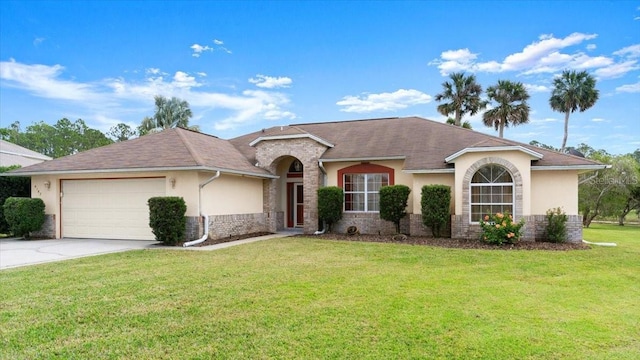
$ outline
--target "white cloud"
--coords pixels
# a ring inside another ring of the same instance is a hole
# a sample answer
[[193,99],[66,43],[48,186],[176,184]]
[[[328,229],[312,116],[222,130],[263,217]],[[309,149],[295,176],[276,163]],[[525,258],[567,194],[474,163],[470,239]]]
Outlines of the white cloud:
[[640,57],[640,44],[635,44],[637,45],[632,45],[621,49],[613,53],[614,55],[626,57],[631,58],[636,58]]
[[620,63],[612,64],[612,65],[595,70],[595,75],[599,78],[615,78],[620,77],[631,71],[635,70],[640,69],[640,66],[638,65],[636,60],[631,60]]
[[414,89],[400,89],[392,93],[366,94],[359,96],[346,96],[335,104],[343,107],[340,111],[347,112],[363,113],[377,111],[393,111],[406,108],[410,106],[429,103],[431,100],[431,96]]
[[[545,73],[554,73],[567,69],[575,69],[579,70],[594,69],[600,78],[611,78],[621,76],[628,72],[636,69],[635,64],[628,61],[620,63],[607,56],[590,56],[581,51],[572,52],[566,51],[586,41],[597,38],[597,34],[573,33],[563,38],[557,38],[552,35],[541,35],[537,40],[526,46],[522,51],[508,55],[501,62],[496,60],[478,61],[478,55],[467,48],[442,52],[439,59],[433,59],[428,65],[437,66],[443,76],[460,71],[497,73],[502,72],[518,72],[524,75],[529,75]],[[619,50],[612,54],[632,59],[640,58],[640,45],[632,45]],[[586,45],[587,50],[592,51],[596,49],[595,43]]]
[[146,69],[146,79],[133,81],[122,78],[109,78],[90,83],[61,79],[65,67],[59,65],[23,64],[14,61],[0,62],[0,77],[2,85],[23,90],[42,98],[57,100],[66,100],[71,103],[76,116],[92,122],[105,131],[117,123],[127,121],[118,119],[119,116],[126,117],[151,111],[154,95],[176,96],[189,102],[195,114],[215,110],[227,111],[228,115],[221,121],[213,124],[217,130],[229,129],[244,123],[264,119],[270,120],[285,119],[293,119],[297,116],[285,108],[289,106],[290,100],[286,94],[265,90],[246,90],[239,94],[229,94],[205,91],[202,84],[198,82],[195,77],[183,71],[177,71],[170,78],[158,68]]
[[233,53],[230,50],[223,46],[224,42],[222,40],[214,39],[213,42],[215,46],[202,45],[195,43],[190,47],[193,51],[192,56],[197,58],[201,56],[205,52],[222,51],[229,54]]
[[533,93],[545,92],[549,92],[551,89],[546,86],[542,85],[530,84],[525,83],[524,85],[528,92]]
[[188,88],[202,86],[195,79],[195,77],[191,76],[186,73],[181,71],[177,71],[174,76],[173,79],[173,84],[178,87],[181,88]]
[[557,54],[557,50],[578,44],[586,40],[590,40],[598,36],[594,34],[573,33],[566,37],[561,39],[556,38],[552,35],[541,35],[538,41],[526,46],[522,52],[513,54],[506,57],[503,62],[503,66],[505,70],[517,71],[525,69],[536,68],[539,62],[544,62],[547,57],[552,54]]
[[38,46],[47,39],[43,37],[36,37],[33,42],[33,45],[37,47]]
[[263,88],[272,89],[277,88],[288,87],[292,84],[292,79],[288,77],[274,77],[258,74],[255,78],[251,78],[247,81],[254,84],[259,87]]
[[617,93],[618,92],[635,93],[640,93],[640,82],[638,82],[634,84],[627,84],[620,86],[615,89]]
[[194,44],[190,47],[193,51],[192,56],[195,57],[200,57],[203,52],[209,51],[209,52],[213,51],[213,48],[206,45],[205,46],[195,43],[197,44]]
[[445,76],[453,72],[462,71],[472,68],[474,62],[477,57],[477,54],[471,53],[468,49],[451,50],[442,52],[439,59],[432,60],[428,65],[437,65],[442,75]]
[[610,122],[602,118],[594,118],[590,121],[595,122]]
[[19,63],[13,60],[6,62],[0,62],[0,78],[6,82],[5,85],[24,90],[41,97],[54,99],[67,100],[77,100],[79,101],[93,99],[97,96],[95,86],[91,84],[80,83],[69,80],[64,80],[60,78],[65,68],[61,65],[57,64],[52,66],[37,64],[32,65]]

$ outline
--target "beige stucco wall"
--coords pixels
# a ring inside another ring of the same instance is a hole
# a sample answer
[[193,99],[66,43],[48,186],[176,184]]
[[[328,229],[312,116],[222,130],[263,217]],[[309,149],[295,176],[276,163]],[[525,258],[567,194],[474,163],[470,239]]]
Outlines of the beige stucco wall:
[[578,172],[569,170],[555,170],[553,171],[531,171],[531,178],[532,185],[531,190],[531,215],[540,215],[545,214],[547,210],[554,208],[561,207],[567,215],[578,215]]
[[[474,152],[464,154],[454,160],[455,166],[455,194],[462,194],[464,176],[469,168],[476,162],[482,159],[492,157],[501,158],[509,162],[518,169],[522,178],[523,199],[522,204],[522,214],[527,215],[531,214],[531,156],[518,150],[514,151]],[[463,200],[462,195],[455,197],[455,214],[462,214]]]
[[[114,179],[137,178],[165,178],[166,188],[165,196],[178,196],[184,198],[187,208],[186,216],[198,216],[199,194],[198,190],[199,184],[214,176],[215,172],[177,171],[165,171],[167,172],[113,173],[53,175],[32,176],[31,197],[40,198],[45,202],[45,213],[55,215],[56,221],[56,238],[61,236],[60,218],[61,220],[60,188],[62,180],[83,179]],[[262,213],[262,179],[223,174],[203,189],[203,210],[209,215]],[[45,182],[50,182],[50,187],[46,189]],[[172,179],[176,180],[172,185]]]
[[[263,181],[259,178],[222,174],[221,176],[204,187],[202,191],[202,210],[204,214],[211,215],[244,214],[263,213]],[[212,174],[206,173],[202,173],[199,178],[201,183],[212,177]]]
[[455,190],[454,174],[412,174],[413,178],[412,194],[411,194],[413,205],[413,214],[421,214],[421,195],[422,187],[426,185],[445,185],[451,187],[451,206],[450,210],[453,215],[455,208]]

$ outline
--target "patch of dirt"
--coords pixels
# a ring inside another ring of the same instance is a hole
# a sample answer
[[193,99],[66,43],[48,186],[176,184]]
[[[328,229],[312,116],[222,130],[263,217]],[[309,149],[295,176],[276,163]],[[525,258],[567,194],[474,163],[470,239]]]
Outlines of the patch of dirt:
[[[233,236],[228,237],[214,240],[209,239],[199,244],[193,246],[195,247],[200,247],[212,245],[229,242],[239,240],[256,237],[273,234],[269,232],[257,232],[243,235]],[[182,247],[183,243],[180,243],[175,246]]]
[[538,242],[529,242],[521,241],[515,244],[494,245],[485,243],[479,240],[473,240],[457,239],[408,236],[404,240],[400,240],[398,236],[386,235],[370,235],[358,234],[354,235],[338,234],[323,234],[312,237],[329,240],[351,241],[364,242],[393,243],[407,245],[420,245],[433,246],[447,248],[474,249],[505,250],[546,250],[557,251],[580,250],[586,250],[592,248],[588,245],[583,243],[560,243]]

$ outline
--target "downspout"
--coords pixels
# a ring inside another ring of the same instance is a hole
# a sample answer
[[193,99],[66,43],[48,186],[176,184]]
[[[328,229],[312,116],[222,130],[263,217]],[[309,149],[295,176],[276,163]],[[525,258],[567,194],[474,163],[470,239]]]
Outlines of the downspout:
[[220,177],[221,173],[218,170],[215,175],[199,185],[199,198],[198,207],[199,213],[204,219],[204,232],[203,236],[199,239],[183,243],[183,247],[187,247],[199,244],[207,240],[209,236],[209,220],[208,215],[202,213],[202,199],[201,201],[202,193],[202,189],[207,185],[216,179]]
[[[320,169],[323,174],[323,177],[322,186],[325,187],[327,182],[327,174],[326,170],[323,165],[323,162],[319,160],[318,165]],[[326,227],[326,222],[323,221],[323,226],[322,230],[317,230],[319,231],[314,232],[314,235],[320,235],[325,233],[326,231],[327,225]]]

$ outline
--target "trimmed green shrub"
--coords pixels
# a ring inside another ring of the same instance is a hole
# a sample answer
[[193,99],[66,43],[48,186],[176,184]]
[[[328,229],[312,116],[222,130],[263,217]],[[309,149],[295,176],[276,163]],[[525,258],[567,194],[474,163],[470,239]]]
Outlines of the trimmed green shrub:
[[23,236],[28,239],[30,232],[40,230],[45,221],[45,205],[42,199],[37,198],[15,197],[8,197],[3,206],[5,218],[14,236]]
[[560,207],[553,209],[547,210],[546,215],[547,225],[545,231],[545,240],[550,242],[557,243],[561,243],[566,241],[567,235],[566,223],[568,219],[566,215],[562,209]]
[[421,202],[422,220],[423,224],[431,229],[432,235],[436,238],[440,238],[443,229],[449,221],[450,215],[451,190],[449,186],[443,185],[426,185],[422,187],[421,198]]
[[318,217],[325,222],[328,228],[327,231],[331,232],[332,226],[342,218],[344,197],[342,188],[334,186],[330,186],[317,189],[318,201]]
[[494,215],[487,215],[479,221],[483,232],[482,235],[482,240],[488,243],[497,245],[508,244],[514,244],[519,241],[521,234],[521,229],[524,225],[524,220],[522,219],[518,223],[513,222],[513,218],[511,214],[507,213],[497,213]]
[[175,245],[185,240],[186,224],[186,203],[182,197],[153,197],[148,200],[150,215],[149,225],[151,228],[156,240],[162,242],[166,245]]
[[[31,183],[29,177],[0,177],[0,233],[5,234],[10,232],[10,228],[5,219],[3,207],[5,200],[10,197],[30,197],[30,189]],[[19,168],[21,166],[13,166],[9,167],[0,167],[0,173],[2,173]]]
[[379,192],[380,202],[380,218],[394,223],[396,228],[396,233],[400,233],[400,220],[406,216],[406,209],[408,201],[408,197],[411,191],[409,187],[405,185],[393,185],[391,186],[382,186]]

